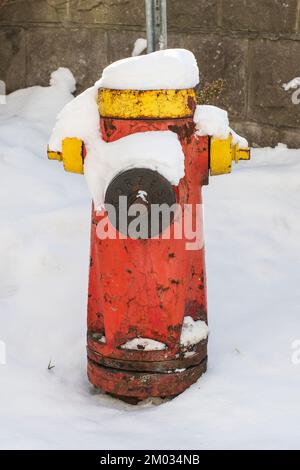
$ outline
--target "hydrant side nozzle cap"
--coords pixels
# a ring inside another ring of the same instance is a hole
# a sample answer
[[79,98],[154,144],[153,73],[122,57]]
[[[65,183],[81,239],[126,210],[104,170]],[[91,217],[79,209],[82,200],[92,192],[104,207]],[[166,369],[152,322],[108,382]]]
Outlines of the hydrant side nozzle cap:
[[226,139],[219,139],[215,137],[210,137],[210,175],[212,176],[230,173],[231,171],[232,156],[231,149],[231,143],[232,137],[230,136]]
[[70,138],[65,138],[62,143],[62,152],[55,151],[51,151],[48,146],[47,152],[49,160],[57,160],[63,162],[64,167],[65,171],[75,173],[82,174],[84,173],[83,160],[83,141],[77,138],[74,137]]
[[239,160],[250,160],[250,148],[239,148],[238,144],[232,144],[233,137],[230,133],[227,139],[219,139],[211,136],[210,143],[210,172],[211,176],[222,174],[230,173],[232,161],[239,162]]
[[76,173],[83,174],[83,141],[74,137],[69,137],[64,139],[62,145],[63,162],[65,171],[68,171],[72,173]]

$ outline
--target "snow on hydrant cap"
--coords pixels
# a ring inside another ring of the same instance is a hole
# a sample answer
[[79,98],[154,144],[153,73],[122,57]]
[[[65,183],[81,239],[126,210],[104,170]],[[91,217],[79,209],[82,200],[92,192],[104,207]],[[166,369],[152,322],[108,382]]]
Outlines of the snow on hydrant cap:
[[146,90],[173,89],[182,89],[195,87],[199,82],[199,71],[195,57],[193,53],[185,49],[166,49],[145,55],[123,59],[115,62],[108,66],[103,70],[102,77],[95,85],[99,88],[123,89]]

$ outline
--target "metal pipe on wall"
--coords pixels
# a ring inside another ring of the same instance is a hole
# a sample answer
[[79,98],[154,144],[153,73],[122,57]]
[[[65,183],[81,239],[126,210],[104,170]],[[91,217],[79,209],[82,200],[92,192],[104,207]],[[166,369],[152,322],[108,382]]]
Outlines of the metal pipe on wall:
[[147,52],[150,53],[160,49],[165,49],[167,46],[167,11],[166,0],[145,0],[146,19],[147,39]]

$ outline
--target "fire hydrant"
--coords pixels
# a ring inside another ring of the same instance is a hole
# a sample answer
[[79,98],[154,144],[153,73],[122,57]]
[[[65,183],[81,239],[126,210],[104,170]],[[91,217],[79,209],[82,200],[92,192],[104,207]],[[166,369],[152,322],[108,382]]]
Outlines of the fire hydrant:
[[[126,237],[100,239],[97,234],[97,225],[104,215],[92,208],[90,272],[89,277],[87,335],[88,377],[94,386],[122,399],[137,401],[150,397],[175,397],[195,382],[207,368],[207,307],[205,263],[203,242],[197,250],[186,250],[186,243],[190,241],[184,233],[182,237],[175,236],[176,228],[180,222],[175,213],[170,222],[171,230],[168,239],[161,236],[166,228],[161,224],[155,237],[150,234],[141,239]],[[172,205],[176,203],[183,208],[192,207],[192,221],[196,225],[196,213],[193,208],[202,204],[201,187],[208,184],[209,175],[230,173],[232,161],[246,160],[250,158],[249,149],[233,145],[231,134],[225,139],[196,135],[193,116],[196,108],[196,94],[194,89],[175,89],[145,90],[100,88],[98,92],[98,102],[101,136],[104,141],[110,143],[136,133],[153,132],[153,140],[157,131],[170,131],[177,135],[184,155],[184,175],[175,187],[157,171],[142,167],[122,170],[114,177],[106,189],[105,202],[119,209],[119,196],[126,196],[128,203],[127,208],[137,201],[143,204],[149,217],[152,203]],[[85,145],[81,140],[72,136],[63,140],[62,153],[48,151],[48,158],[62,160],[66,170],[83,173],[85,153]],[[118,221],[110,221],[116,231],[121,232]]]

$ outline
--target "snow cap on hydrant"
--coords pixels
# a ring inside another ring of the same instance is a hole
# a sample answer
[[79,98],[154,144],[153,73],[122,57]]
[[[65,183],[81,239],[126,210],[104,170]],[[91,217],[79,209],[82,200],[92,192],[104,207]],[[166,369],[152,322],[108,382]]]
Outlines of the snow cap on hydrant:
[[[141,400],[150,396],[171,397],[182,392],[199,378],[206,369],[208,332],[201,187],[208,183],[209,173],[213,175],[231,172],[232,160],[249,159],[248,142],[231,130],[226,112],[213,106],[197,106],[195,88],[199,81],[199,72],[194,55],[185,49],[171,49],[118,61],[104,69],[102,77],[95,85],[80,95],[64,108],[60,114],[49,143],[48,158],[62,160],[66,170],[85,174],[93,200],[91,235],[91,255],[88,303],[88,375],[91,383],[111,394],[127,399]],[[131,236],[131,227],[135,221],[132,209],[137,205],[151,227],[141,236]],[[170,218],[166,221],[160,219],[153,233],[154,208],[164,206],[168,207]],[[126,222],[121,221],[122,198],[125,198]],[[186,231],[188,220],[197,230],[191,233]],[[107,232],[100,231],[105,224]]]

